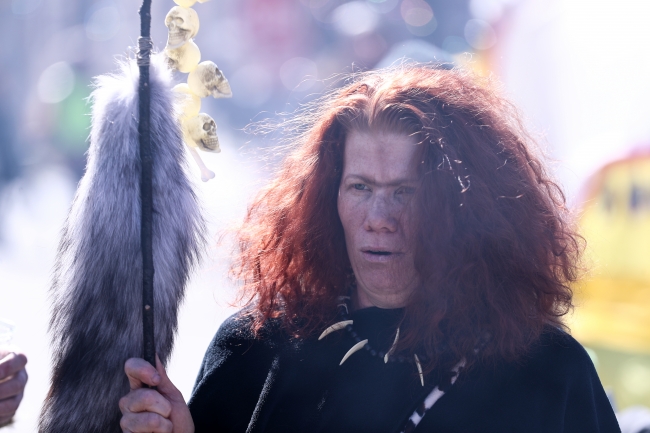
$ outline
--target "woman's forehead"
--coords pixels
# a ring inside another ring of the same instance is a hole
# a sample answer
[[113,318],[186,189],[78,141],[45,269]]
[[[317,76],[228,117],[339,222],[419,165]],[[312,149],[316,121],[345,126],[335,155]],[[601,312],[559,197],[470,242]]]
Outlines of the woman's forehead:
[[417,178],[417,168],[422,152],[422,147],[415,138],[404,133],[385,131],[370,131],[352,130],[347,134],[344,152],[344,176],[354,175],[363,177],[378,183],[388,183]]

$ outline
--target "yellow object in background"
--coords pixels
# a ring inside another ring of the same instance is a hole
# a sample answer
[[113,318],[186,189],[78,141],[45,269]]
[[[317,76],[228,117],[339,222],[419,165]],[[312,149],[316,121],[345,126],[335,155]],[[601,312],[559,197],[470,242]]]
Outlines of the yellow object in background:
[[611,388],[620,408],[635,404],[650,406],[650,152],[645,152],[605,165],[589,182],[583,210],[580,220],[581,232],[587,241],[586,262],[592,272],[575,289],[576,310],[569,323],[573,335],[583,344],[593,349],[592,355],[604,385]]

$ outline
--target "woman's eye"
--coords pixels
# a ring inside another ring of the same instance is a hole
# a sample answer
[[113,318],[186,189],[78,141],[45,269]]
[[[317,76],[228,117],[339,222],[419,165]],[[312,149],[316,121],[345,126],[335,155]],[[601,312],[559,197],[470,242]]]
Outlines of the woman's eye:
[[396,194],[412,194],[415,192],[415,188],[411,187],[400,187],[396,192]]
[[366,185],[361,183],[356,183],[352,185],[355,190],[363,190],[367,189]]

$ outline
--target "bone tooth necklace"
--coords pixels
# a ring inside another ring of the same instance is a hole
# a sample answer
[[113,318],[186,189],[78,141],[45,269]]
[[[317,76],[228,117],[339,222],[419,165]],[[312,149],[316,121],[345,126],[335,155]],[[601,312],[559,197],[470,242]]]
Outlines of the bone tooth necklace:
[[368,344],[368,339],[365,339],[355,344],[344,356],[341,361],[339,365],[341,365],[353,354],[364,347]]
[[424,380],[422,367],[418,357],[417,354],[414,354],[414,358],[418,371],[420,377],[421,385],[424,386]]
[[373,356],[378,356],[383,359],[385,363],[398,361],[399,362],[414,362],[418,371],[421,384],[424,387],[424,378],[423,371],[419,357],[415,353],[413,360],[403,356],[393,356],[399,338],[399,327],[397,328],[394,340],[390,348],[386,353],[378,352],[369,345],[368,339],[361,340],[357,334],[353,329],[353,321],[347,317],[349,313],[347,302],[350,298],[346,296],[341,296],[338,301],[344,301],[338,304],[339,314],[343,320],[331,325],[322,332],[318,339],[320,341],[331,333],[344,329],[347,330],[356,342],[346,353],[342,359],[339,365],[341,365],[352,355],[363,348]]
[[343,329],[348,325],[352,325],[353,324],[353,320],[343,320],[345,321],[338,322],[325,329],[319,337],[318,339],[319,341],[323,339],[323,338],[333,332]]
[[399,338],[399,330],[400,332],[399,326],[396,331],[396,333],[395,338],[391,347],[385,355],[384,358],[384,362],[387,363],[391,354],[392,354],[395,348]]

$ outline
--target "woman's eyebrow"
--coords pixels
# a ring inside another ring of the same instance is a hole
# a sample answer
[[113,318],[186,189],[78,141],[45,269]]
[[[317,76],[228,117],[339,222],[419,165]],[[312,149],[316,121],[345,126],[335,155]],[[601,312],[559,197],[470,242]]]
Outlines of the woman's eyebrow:
[[407,184],[412,184],[417,183],[419,179],[417,177],[399,178],[389,182],[379,182],[374,179],[358,174],[349,174],[345,176],[344,180],[357,179],[366,184],[383,187],[397,186]]

